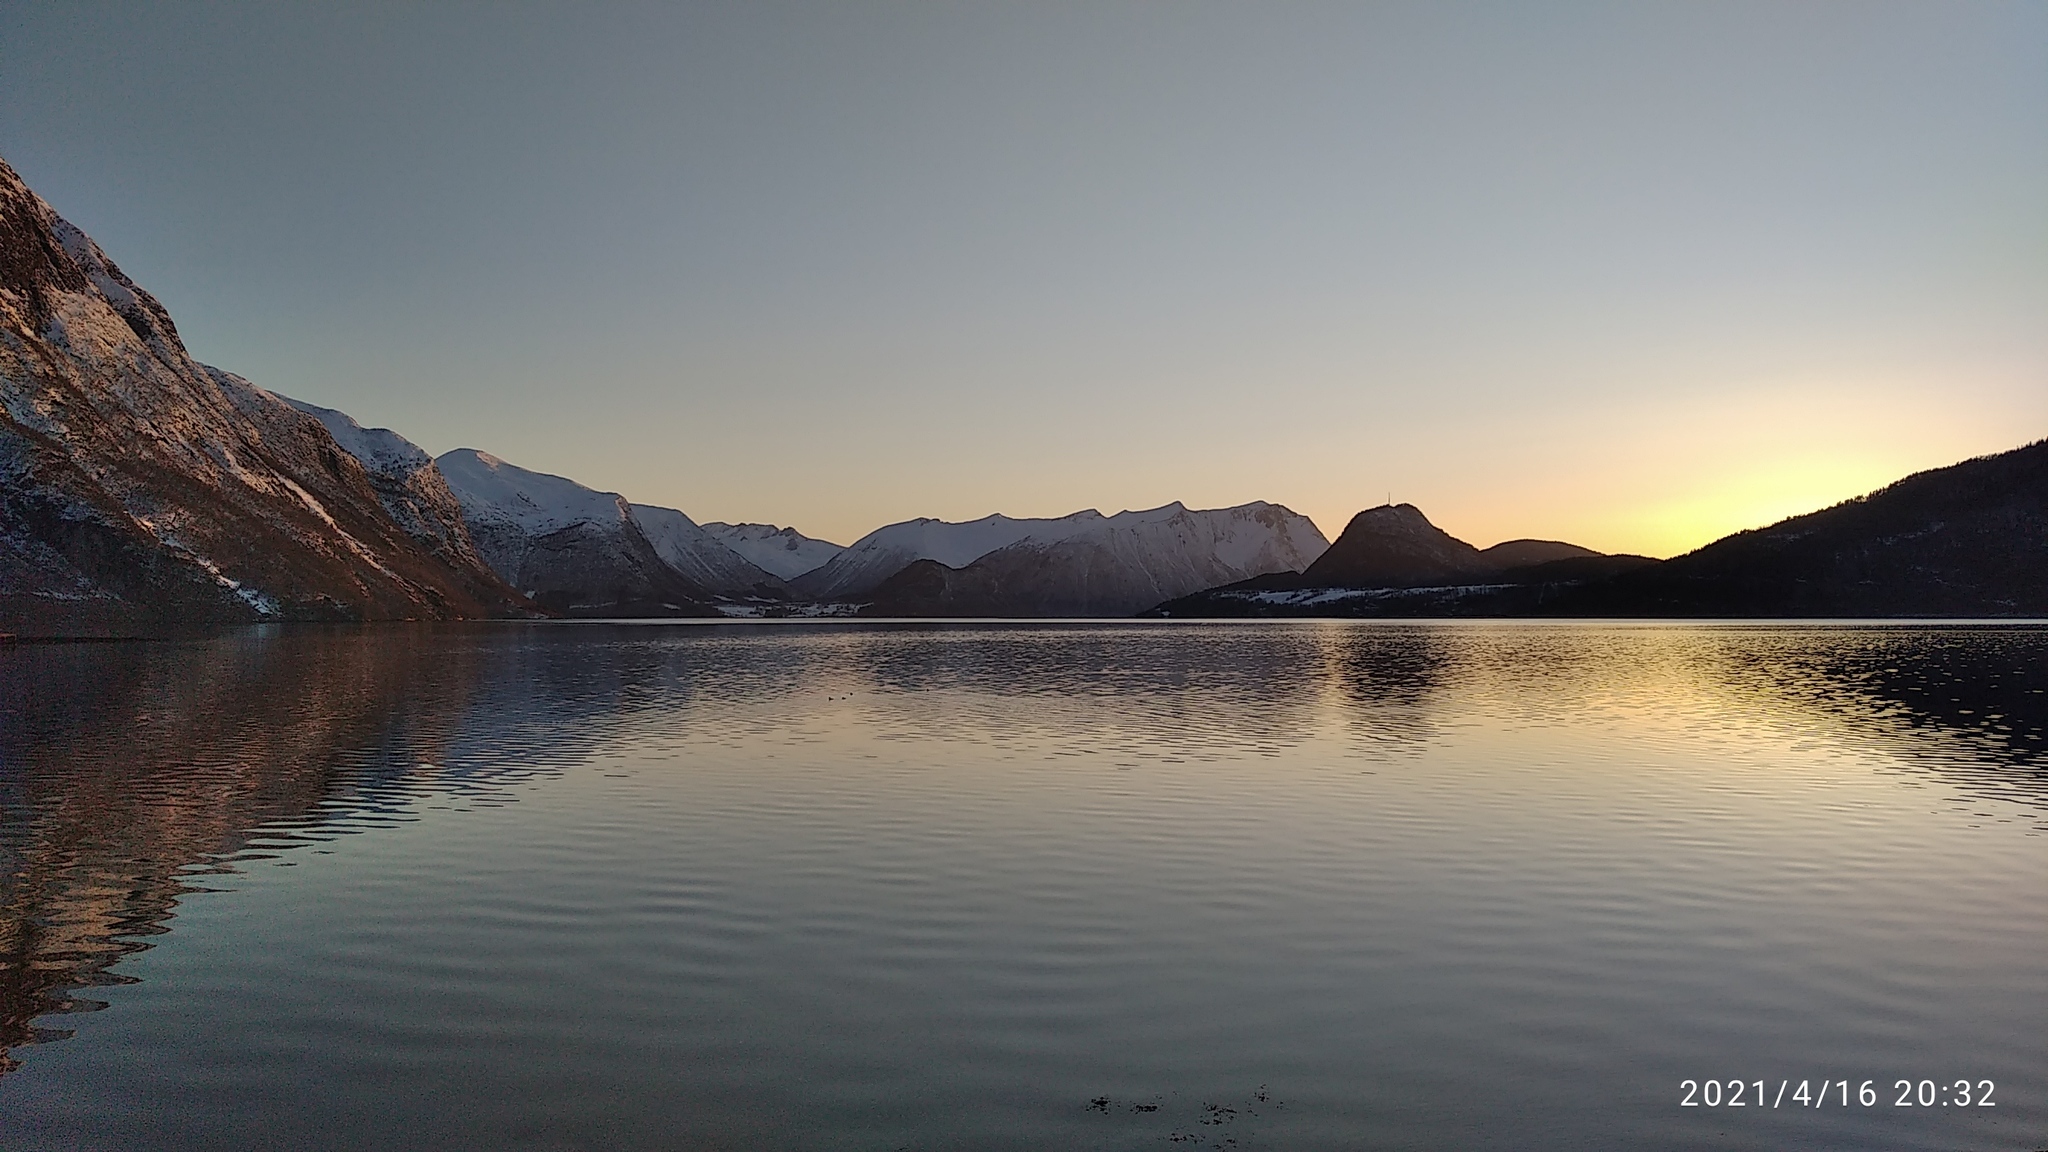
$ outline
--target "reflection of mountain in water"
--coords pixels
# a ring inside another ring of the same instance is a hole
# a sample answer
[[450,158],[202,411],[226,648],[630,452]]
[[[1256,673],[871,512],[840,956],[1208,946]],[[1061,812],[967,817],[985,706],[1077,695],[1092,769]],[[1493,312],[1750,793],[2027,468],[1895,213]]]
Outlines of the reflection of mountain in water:
[[576,761],[636,722],[687,707],[701,678],[748,699],[771,698],[805,679],[799,653],[750,651],[706,632],[687,645],[638,629],[448,627],[255,629],[202,642],[0,648],[0,1069],[16,1067],[8,1049],[69,1033],[31,1026],[37,1017],[102,1007],[76,991],[125,981],[108,969],[165,931],[191,881],[249,854],[313,843],[390,821],[425,789],[487,793]]
[[31,1027],[38,1017],[97,1006],[78,990],[121,981],[111,967],[167,929],[189,881],[244,855],[332,837],[394,819],[424,790],[491,791],[614,748],[759,750],[755,741],[849,724],[870,740],[976,744],[1024,761],[1091,755],[1121,766],[1282,755],[1336,721],[1355,756],[1414,755],[1475,722],[1501,733],[1644,708],[1696,708],[1705,717],[1776,716],[1896,747],[1943,779],[2037,804],[2048,791],[2048,634],[2034,629],[1493,627],[1315,624],[1265,626],[565,626],[315,629],[255,632],[203,643],[0,648],[0,1052],[56,1034]]
[[1976,781],[2036,793],[2048,791],[2048,631],[2032,628],[1925,628],[1767,629],[1730,635],[1718,676],[1774,703],[1820,710],[1900,743],[1931,752],[1946,769],[1967,768]]
[[1345,704],[1344,715],[1354,737],[1384,751],[1416,752],[1439,731],[1440,695],[1454,680],[1470,676],[1470,669],[1459,668],[1460,637],[1446,636],[1441,629],[1426,627],[1336,627],[1327,634],[1327,673]]
[[1300,743],[1313,728],[1320,673],[1319,640],[1310,629],[1170,629],[1122,624],[1059,626],[1001,624],[990,626],[911,625],[849,628],[832,642],[837,651],[827,666],[868,694],[869,717],[887,739],[968,740],[1025,753],[1069,754],[1083,750],[1131,762],[1210,758],[1251,748],[1263,752]]
[[[36,1016],[99,1007],[73,990],[121,981],[107,968],[165,930],[195,865],[212,866],[265,843],[358,830],[419,781],[444,774],[478,680],[484,649],[429,629],[321,630],[239,636],[189,644],[28,647],[0,654],[0,798],[0,1072],[12,1066],[4,1050],[50,1035],[29,1026]],[[471,785],[486,783],[511,765],[468,764]]]

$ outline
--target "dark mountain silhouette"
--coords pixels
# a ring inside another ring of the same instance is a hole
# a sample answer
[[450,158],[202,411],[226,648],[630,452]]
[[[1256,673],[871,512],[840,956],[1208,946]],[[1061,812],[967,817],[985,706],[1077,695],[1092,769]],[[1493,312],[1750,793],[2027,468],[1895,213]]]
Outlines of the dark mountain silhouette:
[[1475,547],[1438,529],[1412,504],[1378,506],[1356,514],[1330,548],[1295,579],[1296,587],[1397,588],[1471,582],[1475,578],[1497,570]]
[[[1636,562],[1637,558],[1615,558],[1566,542],[1526,539],[1512,540],[1481,550],[1441,530],[1412,504],[1378,506],[1356,514],[1336,542],[1303,572],[1277,572],[1209,591],[1223,593],[1273,593],[1312,589],[1396,589],[1464,587],[1493,584],[1578,580],[1619,570]],[[1192,615],[1205,591],[1176,604]],[[1213,607],[1228,608],[1231,596],[1221,597]],[[1271,598],[1260,597],[1246,603],[1264,603]]]
[[1706,616],[2048,616],[2048,440],[1910,476],[1877,491],[1820,511],[1733,535],[1658,565],[1574,590],[1553,605],[1557,612],[1603,615]]
[[384,504],[400,494],[339,446],[320,420],[240,378],[193,361],[164,307],[119,270],[91,239],[56,214],[0,160],[0,631],[52,635],[146,634],[189,625],[282,620],[436,619],[504,614],[532,608],[482,564],[460,527],[415,517],[402,524]]
[[1500,543],[1480,551],[1480,556],[1496,569],[1502,571],[1561,561],[1603,557],[1602,553],[1566,542],[1534,539],[1517,539]]
[[[1363,533],[1346,532],[1319,563],[1296,578],[1272,577],[1217,588],[1162,604],[1147,615],[1188,616],[2003,617],[2048,615],[2048,440],[1909,477],[1887,487],[1833,507],[1730,536],[1668,561],[1584,553],[1483,574],[1458,570],[1470,557],[1413,510],[1373,508],[1352,521]],[[1501,545],[1504,556],[1543,554]]]

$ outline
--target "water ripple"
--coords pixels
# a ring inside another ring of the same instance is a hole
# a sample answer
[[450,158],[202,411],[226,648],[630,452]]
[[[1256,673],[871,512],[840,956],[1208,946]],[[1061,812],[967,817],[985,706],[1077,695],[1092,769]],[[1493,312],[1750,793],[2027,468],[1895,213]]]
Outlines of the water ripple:
[[[585,625],[258,630],[205,642],[0,649],[0,1142],[12,1147],[986,1147],[2013,1147],[2043,1144],[2048,939],[2037,905],[2048,873],[2048,633],[2028,627],[1281,624]],[[1681,1112],[1681,1078],[1990,1077],[2013,1087],[1996,1112]]]

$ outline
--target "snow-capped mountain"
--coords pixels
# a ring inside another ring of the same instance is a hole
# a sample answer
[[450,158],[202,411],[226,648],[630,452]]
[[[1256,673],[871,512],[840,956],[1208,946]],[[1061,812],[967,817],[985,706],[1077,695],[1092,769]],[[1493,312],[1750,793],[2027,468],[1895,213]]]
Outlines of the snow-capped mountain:
[[841,561],[864,551],[866,572],[873,572],[914,551],[922,551],[866,590],[840,593],[839,598],[869,598],[874,612],[895,615],[1126,615],[1189,592],[1261,574],[1305,569],[1329,544],[1312,522],[1284,507],[1262,502],[1215,510],[1189,510],[1177,502],[1160,508],[1106,516],[1091,510],[1048,521],[992,517],[962,525],[926,520],[881,528],[816,574],[840,565],[846,586],[856,588],[861,570]]
[[829,562],[791,583],[801,596],[821,601],[858,599],[917,560],[929,560],[958,569],[997,549],[1034,537],[1042,541],[1060,540],[1109,519],[1093,509],[1058,518],[1012,518],[997,513],[970,522],[949,522],[927,517],[888,525],[867,534],[835,555]]
[[486,567],[463,522],[460,506],[432,457],[414,443],[388,428],[365,428],[345,413],[280,395],[276,398],[319,420],[340,447],[362,464],[386,511],[407,533],[450,561]]
[[435,460],[460,506],[463,519],[482,556],[501,577],[542,605],[557,611],[586,615],[710,614],[710,590],[680,573],[663,560],[633,515],[631,506],[620,494],[596,491],[563,477],[524,469],[478,450],[465,448],[447,452]]
[[633,503],[630,510],[660,557],[674,569],[716,594],[787,599],[790,590],[779,575],[763,569],[677,509]]
[[806,536],[792,528],[765,524],[709,522],[699,526],[706,532],[758,567],[786,581],[793,579],[822,566],[844,550],[844,546]]
[[133,634],[192,624],[279,619],[375,619],[477,616],[520,611],[519,597],[457,548],[439,554],[388,513],[373,477],[318,420],[246,381],[193,361],[164,307],[117,268],[90,238],[57,215],[0,160],[0,630],[59,635]]

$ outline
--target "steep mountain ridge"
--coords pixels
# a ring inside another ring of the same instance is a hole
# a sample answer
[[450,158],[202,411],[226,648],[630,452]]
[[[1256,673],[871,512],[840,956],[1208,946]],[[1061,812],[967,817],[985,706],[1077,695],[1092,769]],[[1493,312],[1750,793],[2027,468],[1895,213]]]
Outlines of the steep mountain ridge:
[[4,630],[53,635],[145,634],[188,625],[280,619],[379,619],[478,616],[520,611],[523,601],[486,569],[454,553],[440,556],[391,517],[368,471],[315,419],[252,384],[193,361],[163,306],[124,274],[89,237],[56,214],[0,159],[0,622]]

